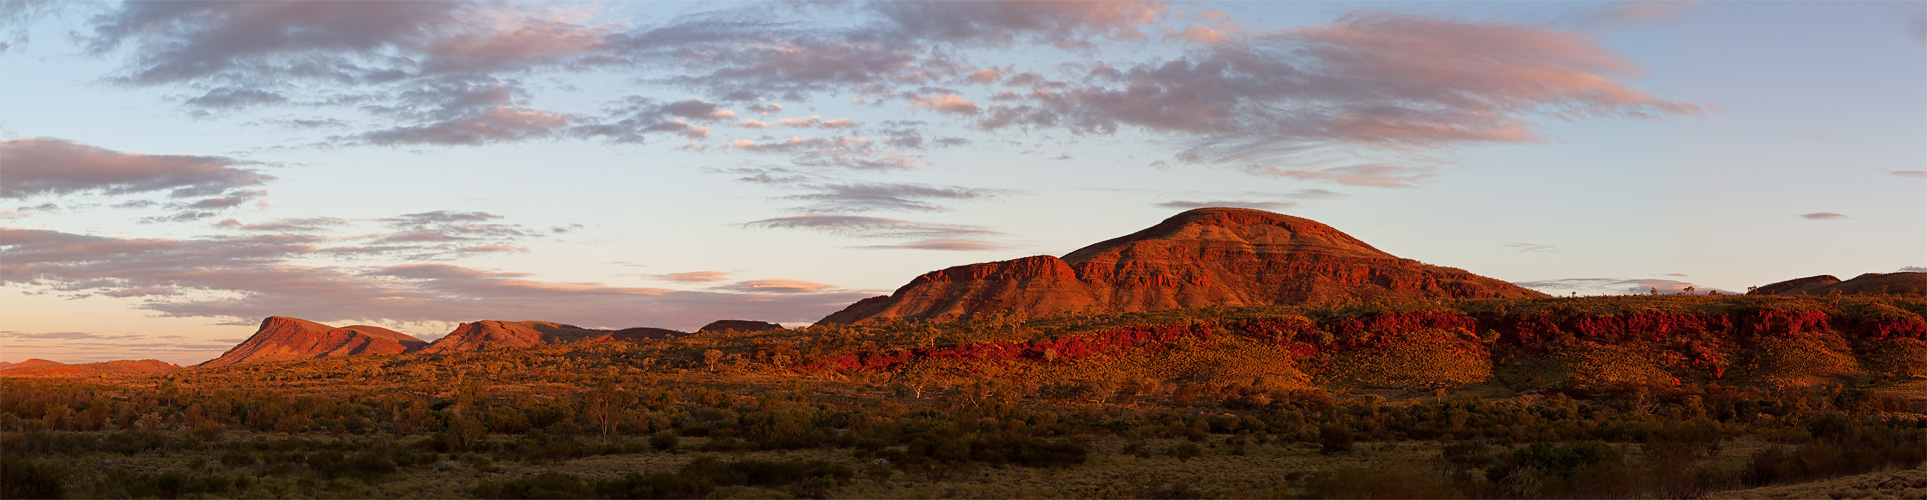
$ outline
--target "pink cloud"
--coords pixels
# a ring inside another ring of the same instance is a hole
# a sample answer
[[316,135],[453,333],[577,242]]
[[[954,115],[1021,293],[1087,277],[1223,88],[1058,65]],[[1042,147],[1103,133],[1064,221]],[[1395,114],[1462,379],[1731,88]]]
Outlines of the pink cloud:
[[716,271],[692,271],[694,272],[673,273],[658,275],[657,278],[662,280],[680,282],[699,282],[720,281],[726,279],[727,276],[733,273]]
[[952,95],[945,95],[932,97],[917,95],[910,95],[911,108],[928,109],[942,113],[965,115],[977,115],[981,110],[975,103],[968,99]]
[[811,293],[834,288],[830,285],[800,280],[786,279],[764,279],[738,282],[730,285],[721,286],[715,288],[748,293],[779,293],[783,294],[796,293]]
[[208,196],[239,187],[261,185],[275,177],[235,167],[245,162],[222,157],[125,153],[71,141],[49,138],[0,139],[0,164],[5,164],[5,175],[0,175],[0,197],[19,198],[41,194],[57,195],[90,192],[120,194],[171,190],[175,196]]
[[1135,1],[1037,1],[1019,2],[890,1],[867,4],[867,8],[880,13],[896,24],[902,31],[922,38],[961,42],[1005,45],[1021,41],[1043,42],[1062,48],[1081,49],[1103,40],[1140,40],[1146,38],[1140,28],[1157,22],[1168,9],[1163,2]]
[[861,246],[855,248],[864,249],[900,249],[923,250],[963,251],[978,251],[1001,250],[1009,247],[1002,244],[990,241],[974,239],[948,238],[937,238],[912,241],[898,244]]

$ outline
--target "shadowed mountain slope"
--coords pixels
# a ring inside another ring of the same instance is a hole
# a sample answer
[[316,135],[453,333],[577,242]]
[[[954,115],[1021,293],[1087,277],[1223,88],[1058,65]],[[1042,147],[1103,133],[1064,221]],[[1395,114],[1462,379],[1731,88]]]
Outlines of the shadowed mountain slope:
[[217,358],[203,363],[198,366],[215,367],[248,363],[344,356],[388,354],[398,354],[420,348],[428,344],[408,335],[383,328],[359,325],[339,328],[295,318],[272,316],[265,319],[255,334]]
[[138,375],[163,373],[181,370],[180,366],[153,359],[137,360],[119,360],[90,363],[69,364],[37,359],[34,359],[12,365],[3,369],[5,377],[63,377],[113,375]]
[[1860,295],[1868,294],[1927,295],[1927,272],[1898,272],[1894,273],[1867,273],[1846,281],[1842,281],[1830,275],[1822,275],[1785,281],[1762,286],[1749,293],[1753,295],[1824,295],[1837,294]]
[[965,320],[994,312],[1029,317],[1076,311],[1120,313],[1212,306],[1246,306],[1310,303],[1369,298],[1526,298],[1546,296],[1536,291],[1451,268],[1432,266],[1394,256],[1317,221],[1257,210],[1232,208],[1205,208],[1183,212],[1145,230],[1085,247],[1062,257],[1042,256],[954,267],[922,275],[889,296],[862,300],[819,321],[828,324],[861,324],[900,320]]

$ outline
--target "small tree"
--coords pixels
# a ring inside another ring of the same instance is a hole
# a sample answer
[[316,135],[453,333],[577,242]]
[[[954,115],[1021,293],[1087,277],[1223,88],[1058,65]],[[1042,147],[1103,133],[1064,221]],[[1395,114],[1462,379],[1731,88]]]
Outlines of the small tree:
[[715,349],[707,349],[702,354],[706,365],[712,372],[715,371],[719,362],[725,355],[722,351]]
[[604,441],[608,442],[618,426],[632,415],[628,408],[636,401],[635,395],[623,390],[611,379],[603,379],[595,389],[584,395],[583,402],[583,411],[601,432]]

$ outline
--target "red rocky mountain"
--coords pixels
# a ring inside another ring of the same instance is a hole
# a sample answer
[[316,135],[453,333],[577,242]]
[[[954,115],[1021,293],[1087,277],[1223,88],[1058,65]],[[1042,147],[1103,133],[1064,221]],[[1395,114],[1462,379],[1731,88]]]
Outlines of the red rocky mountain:
[[454,331],[424,348],[420,352],[431,353],[471,351],[505,347],[524,347],[589,341],[609,336],[612,332],[607,330],[589,329],[559,323],[536,321],[479,321],[471,323],[462,323]]
[[428,344],[409,335],[378,327],[359,325],[339,328],[296,318],[270,316],[263,321],[255,334],[217,358],[198,365],[204,367],[214,367],[261,362],[343,356],[387,354],[397,354],[421,348]]
[[1147,229],[1080,249],[1060,258],[1046,255],[948,268],[923,275],[889,295],[862,300],[819,321],[831,324],[864,324],[897,320],[963,320],[989,313],[1001,312],[1026,317],[1076,311],[1119,313],[1220,305],[1239,306],[1308,303],[1377,297],[1398,298],[1544,298],[1545,294],[1457,269],[1427,265],[1383,252],[1334,228],[1315,221],[1258,210],[1231,208],[1202,208],[1181,213]]

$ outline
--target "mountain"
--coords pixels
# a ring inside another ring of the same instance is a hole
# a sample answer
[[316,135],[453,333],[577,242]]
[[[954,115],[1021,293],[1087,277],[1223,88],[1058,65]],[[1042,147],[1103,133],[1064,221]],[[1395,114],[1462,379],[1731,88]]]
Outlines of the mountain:
[[202,363],[201,367],[214,367],[261,362],[328,357],[385,354],[397,354],[422,348],[428,344],[413,337],[387,329],[370,326],[353,326],[338,328],[301,319],[276,316],[272,316],[263,320],[256,333],[218,358]]
[[17,363],[7,363],[5,367],[0,367],[0,370],[6,370],[18,368],[28,368],[38,366],[48,366],[63,365],[63,363],[43,359],[33,358]]
[[472,351],[504,347],[527,347],[556,344],[584,342],[609,336],[612,332],[606,330],[588,329],[559,323],[536,321],[478,321],[471,323],[462,323],[451,333],[419,351],[425,353],[435,353]]
[[1840,283],[1839,279],[1831,275],[1821,275],[1784,281],[1762,286],[1748,293],[1754,295],[1781,295],[1802,294],[1817,289]]
[[741,332],[748,332],[784,329],[783,325],[759,321],[745,320],[717,320],[700,328],[698,332],[716,332],[730,330]]
[[4,370],[14,366],[14,363],[8,362],[0,361],[0,370]]
[[3,368],[5,377],[64,377],[132,374],[153,374],[170,372],[180,370],[181,366],[151,359],[141,360],[119,360],[91,363],[67,364],[38,359],[32,359]]
[[1927,272],[1897,272],[1893,273],[1867,273],[1845,281],[1826,275],[1795,279],[1766,285],[1752,291],[1752,295],[1830,295],[1834,294],[1853,295],[1927,295]]
[[961,320],[999,312],[1028,317],[1075,311],[1121,313],[1205,306],[1245,306],[1308,303],[1370,298],[1517,298],[1546,297],[1542,293],[1457,269],[1427,265],[1383,252],[1334,228],[1315,221],[1258,210],[1231,208],[1204,208],[1183,212],[1147,229],[1080,249],[1060,258],[1046,255],[948,268],[923,275],[888,296],[867,298],[828,316],[818,323],[863,324],[900,320]]

